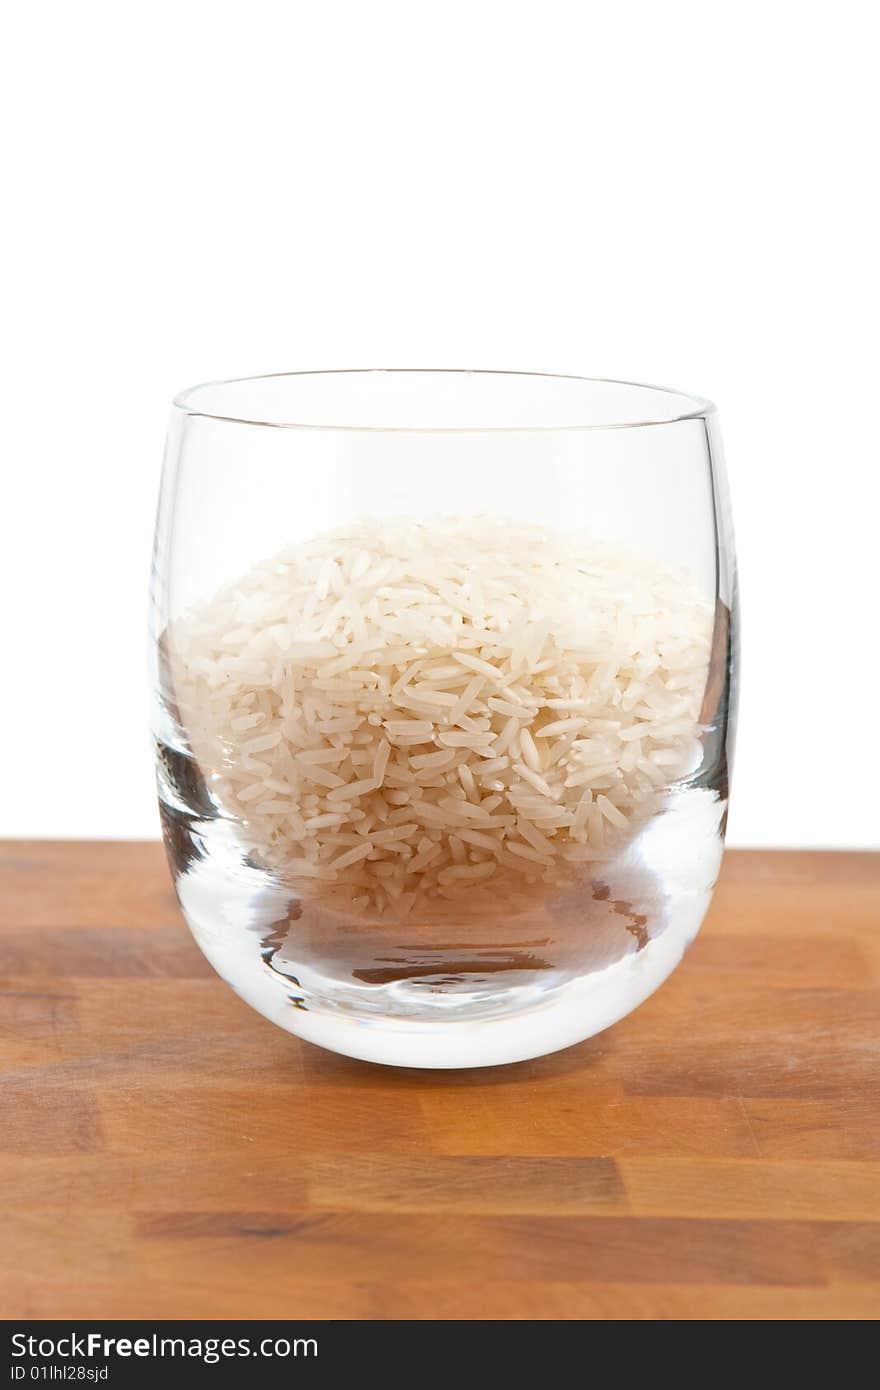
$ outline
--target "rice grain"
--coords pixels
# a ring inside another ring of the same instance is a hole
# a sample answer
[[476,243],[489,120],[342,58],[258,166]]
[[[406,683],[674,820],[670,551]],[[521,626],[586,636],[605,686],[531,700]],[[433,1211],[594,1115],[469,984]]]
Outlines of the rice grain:
[[562,892],[616,853],[662,805],[667,789],[699,764],[700,712],[709,665],[714,610],[691,581],[642,558],[522,523],[483,518],[446,518],[426,522],[366,520],[284,551],[181,616],[166,632],[172,697],[183,730],[222,814],[235,823],[246,852],[308,895],[371,918],[451,911],[460,917],[505,909]]

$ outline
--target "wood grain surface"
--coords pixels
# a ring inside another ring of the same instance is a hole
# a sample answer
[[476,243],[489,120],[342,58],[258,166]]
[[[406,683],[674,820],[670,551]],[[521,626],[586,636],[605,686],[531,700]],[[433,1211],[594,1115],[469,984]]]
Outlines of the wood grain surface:
[[202,959],[179,916],[160,846],[152,844],[8,842],[0,848],[0,1181],[4,1200],[0,1244],[0,1315],[9,1318],[260,1318],[869,1319],[880,1315],[880,932],[880,854],[731,852],[704,932],[670,981],[634,1014],[603,1035],[547,1059],[484,1071],[431,1073],[380,1068],[320,1051],[281,1032],[245,1006]]

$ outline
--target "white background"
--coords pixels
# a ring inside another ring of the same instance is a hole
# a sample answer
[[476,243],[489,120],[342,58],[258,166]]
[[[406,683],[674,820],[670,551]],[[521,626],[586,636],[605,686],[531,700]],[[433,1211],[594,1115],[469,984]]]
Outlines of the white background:
[[0,88],[7,145],[3,387],[3,783],[0,834],[23,836],[149,836],[157,833],[148,742],[144,627],[152,522],[168,400],[178,388],[210,377],[295,368],[408,365],[526,368],[651,380],[714,397],[722,414],[740,550],[746,663],[730,838],[737,844],[878,845],[877,742],[878,275],[876,42],[868,3],[680,3],[442,0],[118,4],[19,4],[6,24]]

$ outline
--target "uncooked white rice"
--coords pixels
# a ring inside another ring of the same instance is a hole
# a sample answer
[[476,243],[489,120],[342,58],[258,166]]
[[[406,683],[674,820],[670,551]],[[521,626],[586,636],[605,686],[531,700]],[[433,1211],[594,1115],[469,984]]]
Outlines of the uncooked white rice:
[[237,822],[246,852],[311,898],[368,917],[480,913],[552,896],[612,856],[658,808],[667,787],[694,767],[711,640],[712,610],[690,581],[630,555],[521,523],[485,518],[450,518],[427,522],[366,520],[277,554],[174,623],[167,636],[171,678],[181,725],[222,812]]

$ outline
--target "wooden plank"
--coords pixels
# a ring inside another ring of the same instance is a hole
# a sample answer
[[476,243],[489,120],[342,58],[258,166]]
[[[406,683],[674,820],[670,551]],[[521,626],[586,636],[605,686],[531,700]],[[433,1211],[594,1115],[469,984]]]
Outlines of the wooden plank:
[[695,1216],[712,1218],[793,1219],[880,1222],[880,1184],[876,1165],[868,1162],[829,1162],[658,1158],[626,1157],[617,1164],[632,1212],[652,1216]]
[[609,1158],[510,1157],[486,1158],[479,1156],[392,1158],[378,1165],[372,1155],[367,1158],[353,1157],[311,1161],[307,1166],[309,1204],[316,1208],[390,1213],[597,1214],[628,1211],[627,1197],[615,1162]]

